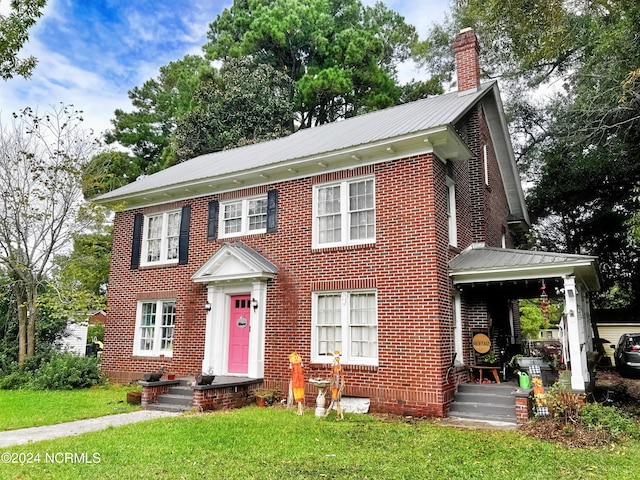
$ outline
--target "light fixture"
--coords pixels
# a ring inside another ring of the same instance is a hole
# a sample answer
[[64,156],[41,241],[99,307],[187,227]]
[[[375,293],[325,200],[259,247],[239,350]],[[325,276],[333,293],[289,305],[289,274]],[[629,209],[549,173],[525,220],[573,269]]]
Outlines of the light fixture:
[[211,303],[208,302],[204,304],[204,307],[206,311],[211,311],[212,307]]
[[254,298],[252,298],[251,302],[251,306],[253,307],[254,313],[257,310],[258,306],[258,301]]

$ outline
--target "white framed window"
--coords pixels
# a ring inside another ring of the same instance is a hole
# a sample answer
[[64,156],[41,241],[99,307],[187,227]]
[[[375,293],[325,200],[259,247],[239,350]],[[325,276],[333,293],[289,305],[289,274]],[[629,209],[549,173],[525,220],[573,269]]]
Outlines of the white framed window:
[[221,227],[220,238],[254,234],[265,233],[267,225],[267,195],[264,196],[224,201],[220,203],[220,216],[219,223]]
[[174,331],[175,326],[176,306],[175,300],[151,300],[147,301],[139,301],[137,305],[136,326],[133,351],[134,355],[149,356],[172,356]]
[[178,263],[178,251],[181,216],[181,210],[175,210],[144,216],[142,260],[142,265],[169,263]]
[[313,209],[313,243],[315,248],[370,243],[375,242],[375,185],[373,177],[367,177],[347,180],[314,186]]
[[453,325],[454,351],[456,353],[455,364],[464,364],[463,334],[462,324],[461,301],[460,293],[455,293],[452,295]]
[[484,175],[484,179],[485,185],[489,186],[489,165],[488,152],[488,148],[487,144],[483,144],[483,159]]
[[333,352],[337,350],[341,352],[343,363],[367,365],[377,365],[378,359],[377,297],[375,291],[343,291],[341,292],[331,292],[313,293],[312,320],[312,361],[319,363],[331,363],[333,356]]
[[457,246],[457,225],[456,210],[455,187],[454,181],[449,177],[446,178],[447,212],[449,245],[455,247]]

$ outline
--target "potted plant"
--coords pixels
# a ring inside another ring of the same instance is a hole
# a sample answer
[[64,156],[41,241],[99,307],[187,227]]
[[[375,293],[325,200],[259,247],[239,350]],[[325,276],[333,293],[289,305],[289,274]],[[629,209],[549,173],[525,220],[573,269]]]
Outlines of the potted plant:
[[497,365],[499,360],[498,355],[491,349],[485,353],[481,358],[482,362],[486,365]]
[[158,371],[146,373],[143,374],[144,378],[145,381],[150,382],[156,382],[160,380],[164,373],[165,368],[163,367],[158,370]]
[[215,378],[215,376],[212,369],[207,369],[209,370],[203,371],[201,375],[196,376],[196,384],[199,385],[211,385]]
[[259,389],[254,392],[256,399],[256,404],[259,406],[267,406],[272,404],[279,400],[280,396],[280,391],[278,387],[270,389]]

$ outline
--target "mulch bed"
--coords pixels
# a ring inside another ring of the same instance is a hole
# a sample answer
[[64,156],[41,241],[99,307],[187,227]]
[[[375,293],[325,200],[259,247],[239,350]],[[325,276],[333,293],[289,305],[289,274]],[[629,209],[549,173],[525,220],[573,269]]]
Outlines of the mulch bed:
[[[562,419],[544,418],[546,419],[536,419],[521,427],[520,431],[525,434],[543,440],[561,444],[565,446],[581,448],[590,447],[599,447],[610,445],[616,441],[608,431],[589,429],[578,422]],[[595,389],[592,396],[600,401],[606,398],[612,400],[607,403],[635,417],[640,419],[640,378],[631,378],[623,377],[613,369],[607,369],[597,371]]]

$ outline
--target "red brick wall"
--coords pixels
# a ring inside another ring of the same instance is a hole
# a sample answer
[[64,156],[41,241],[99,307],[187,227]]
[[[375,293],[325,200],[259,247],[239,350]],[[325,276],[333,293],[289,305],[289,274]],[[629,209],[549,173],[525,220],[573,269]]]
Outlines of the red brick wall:
[[[310,364],[311,292],[315,290],[358,287],[376,288],[378,296],[378,323],[379,361],[376,367],[345,365],[346,383],[344,395],[371,398],[371,410],[410,415],[444,416],[453,397],[455,381],[445,379],[453,352],[451,292],[447,263],[453,253],[448,246],[446,207],[446,164],[429,154],[371,166],[235,192],[239,196],[251,195],[272,187],[279,190],[278,229],[276,233],[234,238],[226,241],[242,240],[278,267],[278,275],[268,283],[266,313],[265,384],[286,387],[289,378],[288,354],[294,350],[303,354],[306,378],[326,375],[328,366]],[[192,200],[189,264],[130,269],[133,217],[139,210],[116,213],[102,370],[117,381],[141,378],[143,372],[165,366],[168,372],[180,376],[193,375],[200,371],[204,349],[206,288],[189,280],[195,271],[213,255],[222,242],[206,240],[207,204],[214,196]],[[374,173],[376,189],[376,241],[374,245],[312,250],[312,185],[337,178],[351,177]],[[136,357],[132,355],[137,300],[142,298],[175,297],[177,306],[173,358]],[[491,219],[475,220],[469,212],[475,202],[492,204],[491,215],[502,215],[499,188],[470,195],[466,185],[484,174],[477,171],[479,156],[470,161],[457,163],[453,168],[457,183],[458,235],[461,248],[478,239],[482,231],[492,231],[505,219]],[[475,122],[467,132],[483,131],[480,111]],[[312,404],[317,391],[307,387],[307,402]],[[165,204],[142,212],[170,208]]]

